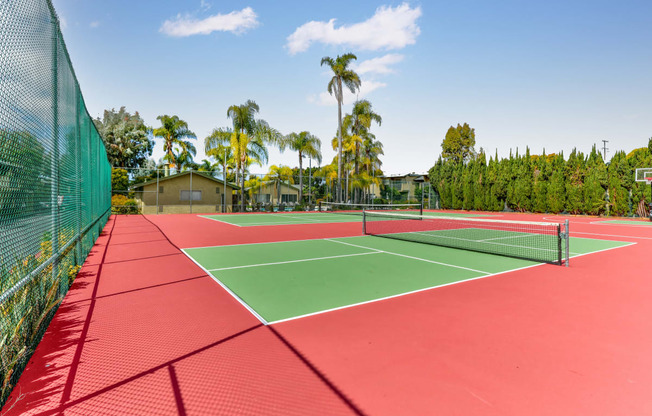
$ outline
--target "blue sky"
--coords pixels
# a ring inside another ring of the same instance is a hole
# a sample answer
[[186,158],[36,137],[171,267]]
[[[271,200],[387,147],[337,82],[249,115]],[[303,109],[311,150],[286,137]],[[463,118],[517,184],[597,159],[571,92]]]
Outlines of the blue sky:
[[[326,68],[320,66],[321,57],[353,52],[358,56],[357,67],[363,81],[360,97],[370,100],[384,122],[372,130],[385,146],[384,169],[387,173],[425,172],[434,164],[448,126],[466,122],[476,129],[477,147],[508,156],[510,149],[530,147],[532,153],[570,151],[574,146],[585,152],[605,138],[611,151],[645,146],[652,130],[652,1],[558,1],[476,0],[407,2],[393,1],[291,1],[53,0],[89,112],[96,118],[105,109],[126,106],[129,111],[138,111],[149,125],[158,126],[157,115],[174,113],[186,121],[198,137],[198,161],[203,158],[203,140],[213,128],[231,125],[225,114],[228,107],[253,98],[261,108],[259,116],[284,133],[307,130],[321,138],[326,163],[336,154],[329,146],[337,128],[337,106],[325,90],[330,77]],[[296,154],[270,151],[270,164],[298,165]],[[266,167],[253,167],[252,172],[266,172]],[[352,96],[343,111],[350,111]],[[159,144],[154,156],[162,154]]]

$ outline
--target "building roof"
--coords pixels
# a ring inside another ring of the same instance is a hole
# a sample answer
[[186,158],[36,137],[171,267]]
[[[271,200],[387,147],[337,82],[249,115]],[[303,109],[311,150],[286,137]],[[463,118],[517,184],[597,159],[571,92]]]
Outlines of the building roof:
[[[293,184],[289,184],[285,182],[281,182],[281,185],[284,185],[288,187],[293,188],[298,191],[300,190],[299,186]],[[262,182],[263,186],[274,185],[275,183],[275,181],[264,181]],[[246,187],[245,190],[247,190],[251,189],[251,187]]]
[[424,180],[427,180],[428,176],[428,174],[418,174],[413,172],[411,173],[403,174],[389,175],[385,175],[381,176],[381,178],[386,179],[398,179],[410,177],[416,178],[414,179],[418,181],[420,179],[427,178]]
[[[159,178],[158,181],[159,185],[162,182],[188,175],[190,175],[191,171],[187,171]],[[220,184],[224,184],[224,181],[216,178],[205,172],[201,172],[193,171],[193,175],[198,175],[205,178],[213,181]],[[141,188],[147,185],[156,184],[158,180],[153,180],[135,185],[131,188],[134,189]],[[239,190],[241,188],[235,184],[227,182],[226,186],[230,187],[235,190]]]

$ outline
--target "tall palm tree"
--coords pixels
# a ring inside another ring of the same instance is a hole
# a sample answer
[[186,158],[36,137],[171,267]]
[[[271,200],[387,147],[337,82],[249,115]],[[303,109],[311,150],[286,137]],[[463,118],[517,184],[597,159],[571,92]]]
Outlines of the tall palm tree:
[[224,176],[225,176],[224,180],[232,181],[236,178],[233,172],[236,166],[236,161],[233,152],[232,148],[228,145],[220,145],[210,150],[206,151],[206,155],[216,160],[216,162],[220,167]]
[[[367,100],[359,100],[354,103],[351,115],[346,115],[343,123],[346,131],[350,133],[355,139],[355,146],[353,159],[354,161],[354,175],[360,175],[360,153],[361,147],[364,143],[364,137],[368,135],[372,123],[375,122],[380,126],[382,122],[382,117],[373,111],[372,104]],[[360,192],[356,190],[354,197],[356,203],[359,203]]]
[[232,148],[236,162],[236,173],[241,181],[240,198],[241,210],[244,211],[245,197],[245,173],[250,161],[261,164],[266,163],[268,155],[266,143],[278,145],[282,142],[282,135],[276,130],[270,127],[268,123],[263,120],[258,120],[254,117],[259,111],[259,107],[253,100],[249,100],[244,104],[230,106],[227,111],[227,116],[232,120],[233,128],[215,129],[205,140],[205,147],[207,152],[221,145],[228,145]]
[[299,133],[291,133],[286,136],[285,137],[280,147],[282,151],[287,147],[294,151],[298,152],[299,160],[299,202],[303,202],[303,192],[302,165],[303,157],[307,156],[321,163],[322,158],[321,151],[321,141],[318,137],[311,134],[307,131],[303,131]]
[[277,202],[280,203],[281,197],[281,184],[286,183],[290,184],[293,183],[293,174],[292,169],[287,166],[282,166],[272,165],[263,180],[265,181],[269,181],[275,184],[277,191]]
[[[333,163],[324,166],[317,170],[316,176],[320,177],[325,181],[326,185],[332,189],[333,185],[337,178],[337,170],[335,160]],[[325,195],[325,198],[328,200],[329,194],[328,191]],[[332,195],[329,196],[332,198]]]
[[342,179],[341,175],[342,171],[342,114],[343,92],[343,86],[347,87],[353,94],[360,88],[361,82],[359,75],[354,71],[348,68],[351,61],[358,59],[353,53],[347,53],[334,59],[327,57],[323,57],[321,61],[321,67],[325,64],[329,66],[334,75],[328,84],[328,92],[336,98],[338,105],[338,179],[337,203],[341,201],[342,187]]
[[163,159],[167,161],[170,167],[174,168],[179,162],[184,163],[192,162],[192,158],[196,153],[194,145],[189,141],[183,139],[196,139],[196,135],[188,129],[188,124],[175,115],[171,116],[165,115],[161,115],[156,118],[161,121],[161,126],[153,131],[153,136],[164,139],[164,150],[165,154]]
[[203,159],[199,165],[198,164],[197,170],[201,172],[205,172],[211,175],[211,176],[219,172],[221,168],[221,166],[219,162],[213,162],[212,160],[204,159]]

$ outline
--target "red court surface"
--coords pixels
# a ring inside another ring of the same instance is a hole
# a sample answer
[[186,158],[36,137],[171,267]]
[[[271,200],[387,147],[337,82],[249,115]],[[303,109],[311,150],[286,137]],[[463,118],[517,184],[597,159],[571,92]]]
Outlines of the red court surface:
[[[360,235],[360,223],[238,227],[189,215],[112,216],[6,405],[2,414],[79,415],[202,415],[328,415],[351,414],[385,415],[424,414],[461,415],[627,415],[652,414],[652,284],[649,255],[652,244],[652,228],[596,223],[597,218],[571,217],[571,236],[636,242],[630,246],[571,259],[571,268],[543,265],[272,325],[266,327],[177,249],[179,248]],[[567,217],[499,213],[499,218],[561,221]]]

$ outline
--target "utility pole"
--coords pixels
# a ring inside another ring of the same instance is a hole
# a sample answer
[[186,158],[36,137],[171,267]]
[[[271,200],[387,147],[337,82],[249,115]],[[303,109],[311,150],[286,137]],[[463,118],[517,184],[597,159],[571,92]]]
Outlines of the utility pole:
[[602,140],[603,144],[603,159],[605,163],[607,160],[607,159],[606,155],[608,150],[609,150],[606,146],[606,145],[608,142],[608,140]]

